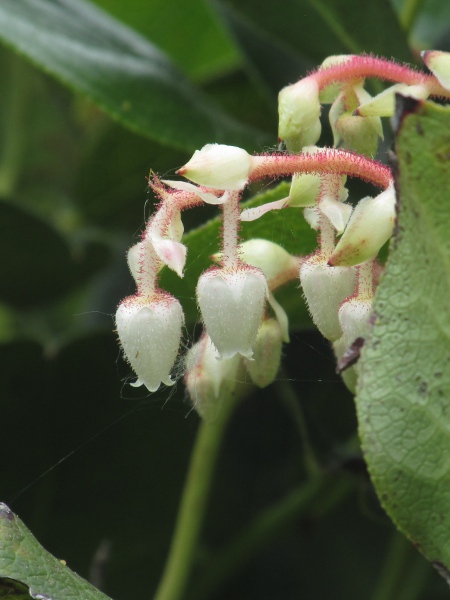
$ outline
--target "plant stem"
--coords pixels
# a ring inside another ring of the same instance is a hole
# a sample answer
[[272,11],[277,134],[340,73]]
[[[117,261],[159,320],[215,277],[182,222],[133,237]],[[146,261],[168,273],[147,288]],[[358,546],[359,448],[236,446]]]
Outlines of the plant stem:
[[[242,566],[269,542],[275,538],[290,523],[311,507],[315,500],[325,494],[336,485],[336,481],[327,474],[321,472],[293,491],[278,503],[270,507],[257,516],[244,532],[233,539],[218,553],[205,570],[206,575],[192,596],[196,600],[205,600],[211,597],[212,592],[220,586],[228,577]],[[345,485],[348,493],[352,487],[350,482],[346,477],[344,483],[341,478],[340,483]],[[341,493],[340,498],[344,497]]]
[[224,434],[235,405],[235,400],[224,404],[216,420],[211,423],[202,421],[198,432],[182,497],[171,546],[165,568],[159,585],[153,600],[179,600],[183,595],[196,555],[196,549],[206,507],[213,478],[214,468]]
[[277,154],[253,156],[253,166],[248,179],[252,182],[267,177],[289,176],[298,173],[346,175],[360,178],[384,189],[392,185],[392,174],[389,168],[376,161],[348,151],[332,149],[327,150],[313,154],[306,153],[298,155]]
[[[371,600],[398,600],[404,582],[409,576],[409,572],[408,565],[411,559],[416,559],[417,552],[405,536],[397,531],[394,531],[390,541],[380,579]],[[422,578],[422,585],[415,587],[413,592],[408,596],[408,600],[413,600],[419,596],[425,579],[423,576],[423,570],[421,570]],[[408,577],[405,575],[408,571]],[[402,595],[406,600],[406,596]]]
[[235,192],[231,192],[228,200],[222,205],[223,217],[223,236],[222,263],[225,268],[232,268],[237,266],[239,262],[238,249],[238,237],[240,225],[240,211],[239,202],[240,198],[239,194]]

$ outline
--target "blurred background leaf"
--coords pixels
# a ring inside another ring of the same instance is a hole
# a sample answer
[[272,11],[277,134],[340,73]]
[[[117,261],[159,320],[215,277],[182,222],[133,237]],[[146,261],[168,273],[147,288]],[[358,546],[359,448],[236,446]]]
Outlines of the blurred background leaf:
[[263,140],[264,136],[224,114],[207,100],[182,74],[156,46],[83,0],[75,3],[69,0],[24,0],[18,3],[13,0],[5,0],[0,6],[0,36],[4,42],[77,91],[81,91],[116,119],[136,132],[177,148],[193,150],[213,139],[250,148],[255,139]]

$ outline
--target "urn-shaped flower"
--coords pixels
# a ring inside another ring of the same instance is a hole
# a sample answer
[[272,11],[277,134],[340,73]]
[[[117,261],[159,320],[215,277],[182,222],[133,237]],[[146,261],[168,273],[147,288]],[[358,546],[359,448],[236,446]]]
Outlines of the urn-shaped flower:
[[116,313],[116,323],[117,331],[125,356],[138,377],[133,386],[145,385],[150,392],[156,391],[162,383],[166,385],[173,385],[174,381],[170,378],[170,372],[176,360],[181,337],[181,330],[184,320],[182,308],[178,301],[169,294],[159,292],[150,298],[135,296],[129,297],[122,301]]
[[197,287],[197,299],[207,331],[219,353],[220,358],[230,358],[236,354],[240,354],[245,357],[252,358],[254,345],[261,322],[266,298],[268,293],[267,282],[261,270],[247,265],[241,265],[233,268],[214,268],[207,271],[200,277]]

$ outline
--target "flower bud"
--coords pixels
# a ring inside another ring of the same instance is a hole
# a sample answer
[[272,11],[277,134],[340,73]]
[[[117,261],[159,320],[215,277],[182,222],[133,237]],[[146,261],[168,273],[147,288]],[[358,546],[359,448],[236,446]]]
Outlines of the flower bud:
[[200,150],[196,151],[189,162],[176,172],[181,175],[200,185],[214,189],[227,190],[241,190],[247,184],[253,161],[251,156],[244,150],[238,147],[219,144],[207,144]]
[[378,137],[383,138],[383,133],[381,121],[379,117],[370,117],[354,116],[353,112],[361,103],[371,100],[371,96],[365,91],[361,84],[352,86],[348,86],[343,89],[333,104],[330,110],[329,117],[333,132],[335,146],[340,146],[345,149],[353,150],[361,154],[372,156],[376,154],[378,145]]
[[279,94],[279,126],[278,137],[285,142],[287,149],[292,152],[300,152],[304,146],[315,144],[320,136],[321,130],[320,115],[321,109],[319,99],[319,85],[313,77],[307,77],[292,85],[283,88]]
[[258,387],[263,388],[271,384],[275,379],[279,369],[281,358],[283,335],[279,322],[275,319],[268,319],[263,322],[259,330],[254,347],[254,360],[250,361],[244,358],[246,368],[252,380]]
[[329,264],[335,266],[352,266],[362,263],[375,257],[380,249],[392,234],[395,221],[395,192],[392,184],[375,198],[367,197],[360,201],[354,209],[347,226],[332,255],[329,260]]
[[162,382],[166,385],[173,385],[174,381],[169,376],[176,359],[181,338],[181,330],[184,320],[182,308],[178,301],[170,295],[165,293],[159,293],[150,298],[131,296],[122,301],[116,313],[116,328],[125,356],[138,377],[133,386],[145,385],[150,392],[156,391]]
[[450,53],[441,51],[431,50],[422,52],[422,58],[425,64],[430,70],[445,89],[450,90]]
[[185,383],[194,408],[205,421],[213,421],[219,413],[222,403],[230,400],[236,392],[240,368],[242,369],[240,356],[236,355],[229,359],[219,360],[219,355],[208,335],[204,334],[201,339],[188,350],[185,359],[186,368]]
[[309,207],[314,206],[320,196],[321,186],[321,176],[312,174],[293,174],[288,200],[290,207]]
[[265,239],[252,239],[242,243],[239,247],[239,254],[243,262],[259,269],[264,273],[266,279],[269,281],[276,278],[279,274],[292,268],[298,261],[283,248],[275,243]]
[[300,280],[308,307],[314,323],[325,337],[332,341],[337,340],[343,333],[339,322],[338,313],[339,307],[343,300],[353,294],[356,282],[356,276],[355,269],[344,267],[330,267],[324,258],[319,255],[313,255],[304,261],[300,269]]
[[368,99],[361,103],[355,111],[356,114],[363,117],[390,117],[394,115],[395,109],[395,94],[397,93],[417,99],[426,99],[429,95],[429,91],[426,85],[408,85],[403,83],[399,83],[391,86],[382,92],[372,98]]
[[252,358],[252,348],[255,342],[263,314],[265,302],[268,293],[267,282],[261,270],[250,266],[240,266],[234,269],[216,268],[210,269],[200,276],[197,287],[197,299],[207,331],[219,353],[220,358],[230,358],[239,353],[248,358]]

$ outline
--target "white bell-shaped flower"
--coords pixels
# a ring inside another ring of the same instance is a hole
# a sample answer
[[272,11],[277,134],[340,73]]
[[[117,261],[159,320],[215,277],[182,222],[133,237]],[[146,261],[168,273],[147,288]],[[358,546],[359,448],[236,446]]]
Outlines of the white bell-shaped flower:
[[300,280],[306,301],[314,323],[325,337],[333,342],[343,335],[338,316],[339,307],[343,300],[354,293],[356,281],[356,273],[354,268],[328,266],[326,259],[314,254],[303,262],[300,269]]
[[209,336],[204,334],[201,339],[188,350],[185,359],[186,370],[185,383],[194,408],[205,421],[213,421],[218,414],[223,403],[231,399],[236,392],[239,382],[239,371],[243,369],[240,356],[236,355],[229,359],[219,360],[219,355]]
[[197,299],[207,331],[219,353],[220,358],[230,358],[237,354],[251,359],[253,353],[252,348],[255,342],[262,318],[266,299],[268,294],[267,282],[261,270],[247,265],[241,265],[235,268],[214,268],[202,274],[197,284]]
[[145,385],[150,392],[156,391],[162,383],[166,385],[173,385],[174,381],[170,378],[170,372],[175,362],[177,356],[181,338],[181,331],[184,320],[182,308],[179,302],[173,297],[166,293],[159,292],[152,297],[131,296],[122,301],[116,313],[116,328],[125,356],[138,377],[133,386]]
[[177,174],[181,175],[200,185],[214,189],[227,190],[240,190],[244,188],[248,181],[249,175],[253,165],[253,159],[245,150],[238,147],[219,144],[207,144],[202,149],[196,151],[188,163],[178,170]]

